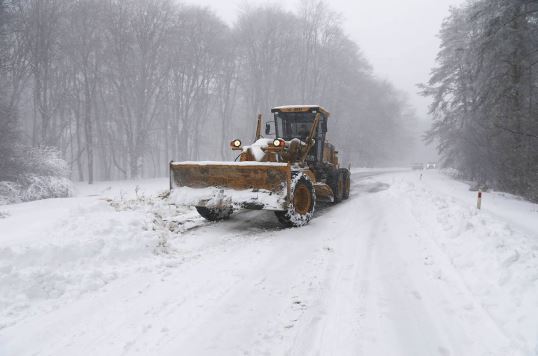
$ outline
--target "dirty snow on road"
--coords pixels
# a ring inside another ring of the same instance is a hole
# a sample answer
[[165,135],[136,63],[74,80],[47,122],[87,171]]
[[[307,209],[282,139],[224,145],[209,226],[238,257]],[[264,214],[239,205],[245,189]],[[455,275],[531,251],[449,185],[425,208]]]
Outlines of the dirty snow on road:
[[43,201],[0,207],[0,355],[414,355],[538,355],[538,206],[498,193],[485,194],[482,211],[475,208],[475,196],[466,185],[435,171],[418,172],[354,172],[352,197],[340,205],[320,208],[309,226],[283,230],[271,212],[240,212],[224,223],[207,223],[193,209],[170,206],[159,194],[168,185],[166,180],[143,181],[135,184],[110,183],[82,189],[76,198]]

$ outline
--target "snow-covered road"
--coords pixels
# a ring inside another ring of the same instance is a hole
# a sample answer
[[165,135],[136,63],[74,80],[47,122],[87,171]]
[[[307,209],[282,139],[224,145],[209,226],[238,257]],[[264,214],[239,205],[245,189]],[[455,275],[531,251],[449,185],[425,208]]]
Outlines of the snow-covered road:
[[421,180],[416,172],[354,172],[352,197],[341,205],[320,209],[310,225],[296,229],[282,229],[271,212],[241,212],[225,223],[206,223],[190,209],[173,209],[155,197],[157,187],[166,187],[166,180],[140,182],[142,193],[124,185],[121,195],[117,187],[96,186],[74,198],[0,207],[0,257],[0,355],[413,355],[538,355],[538,206],[497,193],[485,194],[483,211],[475,210],[475,196],[465,184],[453,180],[436,171],[427,171]]

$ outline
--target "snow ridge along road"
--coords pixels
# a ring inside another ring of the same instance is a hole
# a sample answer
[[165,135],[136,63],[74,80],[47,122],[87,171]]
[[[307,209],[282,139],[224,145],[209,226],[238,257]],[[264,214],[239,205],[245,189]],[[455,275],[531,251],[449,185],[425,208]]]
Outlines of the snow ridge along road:
[[434,171],[426,171],[421,181],[417,172],[354,172],[352,198],[337,206],[320,209],[309,226],[297,229],[282,229],[271,212],[241,212],[223,223],[207,223],[191,209],[170,207],[156,195],[166,184],[165,180],[139,182],[135,192],[134,183],[108,183],[85,189],[78,197],[0,207],[0,355],[426,355],[538,355],[538,206],[499,193],[485,194],[483,211],[474,209],[474,195],[467,186]]

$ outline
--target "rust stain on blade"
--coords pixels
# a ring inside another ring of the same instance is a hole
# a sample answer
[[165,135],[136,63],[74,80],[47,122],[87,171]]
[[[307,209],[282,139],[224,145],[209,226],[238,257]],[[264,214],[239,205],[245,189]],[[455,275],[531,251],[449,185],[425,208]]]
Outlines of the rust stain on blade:
[[173,183],[176,187],[187,187],[196,188],[217,187],[228,188],[238,190],[250,190],[262,189],[274,192],[281,192],[286,189],[290,174],[290,167],[286,165],[242,165],[214,164],[210,165],[188,164],[174,164],[170,166]]

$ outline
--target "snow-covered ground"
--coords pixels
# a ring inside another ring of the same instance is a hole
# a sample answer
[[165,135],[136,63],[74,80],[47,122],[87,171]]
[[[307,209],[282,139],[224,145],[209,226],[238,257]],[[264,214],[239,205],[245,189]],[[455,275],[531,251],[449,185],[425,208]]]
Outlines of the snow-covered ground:
[[229,222],[207,223],[193,209],[172,207],[157,195],[168,187],[167,179],[133,182],[101,183],[91,187],[80,186],[77,197],[0,207],[0,355],[291,355],[444,355],[538,355],[538,206],[498,193],[485,193],[482,211],[475,210],[476,195],[467,186],[436,171],[416,172],[356,171],[353,175],[352,198],[337,206],[319,209],[314,220],[306,228],[282,229],[271,212],[238,212]]

